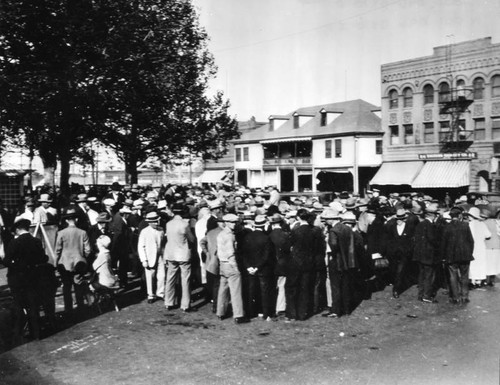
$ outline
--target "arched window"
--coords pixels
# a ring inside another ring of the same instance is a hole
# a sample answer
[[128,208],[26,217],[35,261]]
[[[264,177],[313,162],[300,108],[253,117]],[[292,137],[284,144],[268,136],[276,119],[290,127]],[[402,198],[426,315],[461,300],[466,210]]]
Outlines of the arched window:
[[425,85],[423,89],[424,99],[424,104],[433,104],[434,102],[434,89],[432,85],[428,84],[426,85]]
[[459,97],[465,98],[466,94],[465,85],[465,81],[462,79],[460,79],[456,81],[457,95]]
[[406,107],[413,107],[413,94],[412,89],[408,87],[409,88],[405,88],[403,92],[403,106]]
[[396,90],[392,90],[389,94],[389,108],[392,109],[398,108],[398,94]]
[[478,77],[473,80],[473,92],[474,100],[484,99],[484,81],[483,79]]
[[444,82],[439,85],[439,102],[445,102],[450,101],[450,88],[448,83],[447,83]]
[[500,97],[500,75],[497,75],[493,76],[491,81],[492,97]]

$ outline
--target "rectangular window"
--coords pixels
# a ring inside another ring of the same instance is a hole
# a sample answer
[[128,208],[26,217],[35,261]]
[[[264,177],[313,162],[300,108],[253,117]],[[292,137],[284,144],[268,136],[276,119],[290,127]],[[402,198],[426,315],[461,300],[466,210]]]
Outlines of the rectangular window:
[[324,127],[325,125],[326,127],[327,121],[327,114],[326,112],[322,112],[321,115],[321,119],[320,126]]
[[443,122],[439,122],[439,139],[441,142],[444,141],[448,141],[452,139],[452,134],[450,126],[450,121],[441,121]]
[[433,143],[434,141],[434,123],[432,122],[428,122],[430,123],[424,123],[424,143]]
[[325,158],[332,158],[332,140],[325,140]]
[[481,119],[475,119],[474,122],[474,139],[477,140],[485,140],[485,119],[483,118]]
[[393,145],[399,145],[399,126],[390,126],[390,144]]
[[376,140],[375,143],[375,153],[378,154],[383,154],[383,140]]
[[249,161],[249,149],[248,147],[244,147],[243,150],[243,161]]
[[404,143],[407,144],[413,144],[414,142],[414,138],[413,125],[411,124],[407,124],[409,125],[403,125],[404,131]]
[[240,162],[241,160],[241,148],[236,148],[235,151],[235,160],[236,162]]
[[500,118],[492,118],[492,139],[500,139]]
[[342,140],[340,139],[335,139],[335,157],[338,158],[342,157]]
[[295,129],[299,128],[299,116],[297,115],[298,116],[293,116],[293,128]]

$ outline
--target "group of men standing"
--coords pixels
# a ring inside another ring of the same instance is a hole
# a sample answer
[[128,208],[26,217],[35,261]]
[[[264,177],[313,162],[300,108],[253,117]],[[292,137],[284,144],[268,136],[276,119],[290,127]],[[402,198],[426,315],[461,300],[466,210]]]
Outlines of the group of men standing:
[[[16,217],[16,241],[9,246],[4,263],[8,266],[12,287],[27,286],[29,291],[18,290],[19,307],[32,308],[33,304],[26,297],[35,292],[28,279],[16,278],[19,261],[26,260],[30,268],[46,263],[47,255],[40,242],[29,235],[29,225],[51,223],[59,227],[54,248],[54,263],[62,280],[65,311],[70,315],[73,308],[73,289],[78,309],[85,307],[85,294],[80,283],[91,267],[98,251],[97,240],[104,235],[111,238],[110,255],[121,287],[126,289],[130,276],[143,277],[147,294],[147,302],[151,304],[161,299],[169,310],[179,307],[184,312],[192,311],[191,290],[194,277],[204,287],[207,301],[212,302],[212,310],[221,320],[231,315],[238,324],[258,316],[270,322],[283,315],[285,321],[304,320],[317,313],[333,318],[349,315],[363,299],[370,298],[372,292],[391,284],[393,296],[397,298],[411,285],[418,282],[418,300],[434,303],[438,287],[447,286],[451,303],[468,303],[469,267],[478,245],[468,220],[480,220],[474,208],[468,211],[456,206],[447,211],[432,201],[398,200],[387,203],[373,196],[365,200],[353,196],[339,197],[329,203],[299,200],[284,202],[274,187],[267,202],[259,195],[246,195],[220,190],[203,194],[196,191],[178,189],[176,185],[166,191],[151,191],[141,197],[125,196],[114,185],[112,191],[98,200],[90,198],[84,193],[78,194],[58,219],[48,194],[39,196],[40,207],[34,207],[34,201],[27,199],[25,210]],[[24,257],[23,247],[30,248],[30,258]],[[28,237],[33,238],[33,242],[21,242]]]

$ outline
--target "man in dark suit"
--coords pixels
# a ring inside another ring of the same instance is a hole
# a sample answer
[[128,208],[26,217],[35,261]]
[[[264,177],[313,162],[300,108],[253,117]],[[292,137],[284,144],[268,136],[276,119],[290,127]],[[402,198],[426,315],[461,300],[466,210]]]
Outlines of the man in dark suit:
[[277,280],[278,293],[276,303],[276,312],[278,315],[284,313],[286,309],[285,289],[286,275],[287,275],[286,268],[290,258],[290,233],[282,229],[283,219],[281,215],[276,213],[270,218],[271,230],[269,236],[275,248],[274,254],[276,258],[274,273]]
[[113,218],[110,224],[110,231],[113,237],[110,251],[112,260],[114,266],[118,265],[118,274],[120,282],[120,287],[125,288],[128,281],[127,272],[128,274],[130,255],[132,251],[132,233],[128,224],[128,217],[132,212],[128,206],[123,206]]
[[434,204],[430,204],[425,211],[425,218],[417,226],[415,230],[413,260],[417,262],[419,266],[418,286],[418,299],[424,302],[429,303],[437,302],[435,299],[435,280],[437,267],[441,260],[439,253],[440,240],[438,231],[435,223],[438,215],[438,207]]
[[311,301],[313,297],[315,264],[314,263],[324,248],[319,246],[325,241],[319,237],[319,233],[308,223],[309,213],[306,209],[301,209],[296,212],[300,223],[291,233],[291,257],[290,262],[287,267],[287,274],[285,286],[286,298],[286,315],[289,320],[304,320],[311,315],[309,310]]
[[274,247],[269,237],[264,230],[268,219],[263,215],[257,215],[254,222],[255,230],[244,238],[242,248],[242,259],[243,265],[248,274],[247,277],[248,293],[247,304],[247,316],[251,318],[255,317],[262,308],[262,313],[265,320],[271,321],[275,314],[274,307],[274,288],[272,284],[273,280],[275,259],[274,254]]
[[88,264],[91,267],[99,251],[97,245],[97,240],[101,235],[105,235],[111,238],[111,234],[109,230],[109,224],[112,219],[108,212],[100,212],[96,220],[98,222],[94,225],[90,226],[87,232],[91,249],[91,252],[87,258]]
[[125,200],[125,195],[121,192],[122,188],[122,186],[117,182],[113,182],[111,186],[111,191],[110,191],[105,195],[104,199],[108,199],[109,198],[114,200],[115,202],[115,209],[118,210],[121,208]]
[[38,308],[39,304],[38,299],[38,285],[37,266],[45,263],[48,259],[45,253],[40,240],[32,236],[29,231],[30,225],[30,221],[26,219],[20,219],[14,224],[16,231],[17,238],[11,241],[6,251],[6,256],[3,263],[8,267],[7,279],[13,299],[14,311],[14,335],[15,343],[20,342],[22,337],[23,313],[23,309],[27,309],[30,327],[33,338],[40,339],[39,315]]
[[76,201],[75,199],[76,204],[74,208],[76,213],[77,223],[77,227],[85,231],[89,230],[90,224],[90,220],[87,211],[90,209],[87,202],[88,198],[87,194],[82,193],[77,196]]
[[412,224],[407,222],[408,215],[404,209],[398,209],[395,217],[390,219],[385,225],[386,234],[385,237],[386,244],[385,251],[385,255],[389,261],[389,267],[393,285],[393,297],[398,299],[401,293],[410,286],[409,278],[407,274],[411,261],[413,253],[413,239],[415,228]]
[[450,303],[456,304],[469,302],[468,294],[469,292],[469,269],[470,263],[473,259],[474,240],[468,223],[462,221],[462,209],[453,207],[450,211],[451,222],[444,227],[443,235],[441,243],[441,254],[446,264],[449,275],[449,297]]

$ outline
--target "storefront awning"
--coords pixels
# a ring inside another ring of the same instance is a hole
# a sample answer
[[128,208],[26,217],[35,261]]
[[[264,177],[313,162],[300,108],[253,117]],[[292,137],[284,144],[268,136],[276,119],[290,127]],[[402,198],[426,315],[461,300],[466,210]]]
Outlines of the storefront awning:
[[295,138],[281,138],[277,139],[263,140],[259,142],[262,144],[279,143],[290,142],[309,141],[313,140],[312,139],[312,137],[299,137]]
[[469,173],[470,165],[469,161],[428,161],[425,164],[419,174],[411,184],[413,188],[456,188],[469,185]]
[[371,185],[412,185],[413,181],[425,163],[421,161],[413,161],[411,162],[391,162],[383,163],[380,168],[370,182]]
[[200,175],[199,179],[201,183],[214,183],[221,182],[222,180],[226,175],[228,171],[229,170],[206,170]]

